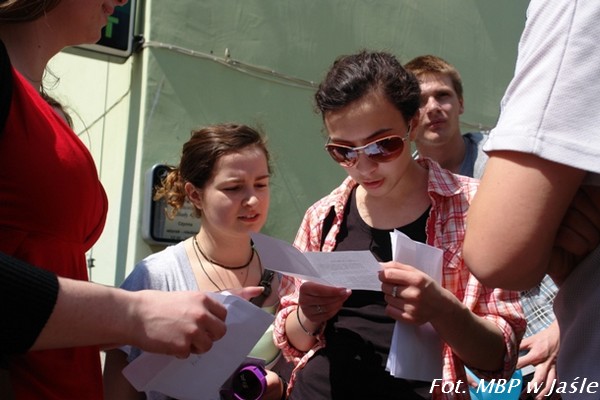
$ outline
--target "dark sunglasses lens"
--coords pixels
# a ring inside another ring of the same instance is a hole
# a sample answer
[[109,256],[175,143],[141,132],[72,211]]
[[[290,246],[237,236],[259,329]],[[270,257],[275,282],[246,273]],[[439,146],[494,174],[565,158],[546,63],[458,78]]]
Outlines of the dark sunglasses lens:
[[365,154],[374,161],[379,162],[383,162],[390,161],[398,156],[402,151],[404,147],[404,141],[399,137],[390,137],[377,141],[366,148],[365,149]]
[[329,144],[326,148],[328,152],[334,160],[340,164],[345,166],[349,166],[353,165],[356,161],[357,157],[356,151],[345,147]]

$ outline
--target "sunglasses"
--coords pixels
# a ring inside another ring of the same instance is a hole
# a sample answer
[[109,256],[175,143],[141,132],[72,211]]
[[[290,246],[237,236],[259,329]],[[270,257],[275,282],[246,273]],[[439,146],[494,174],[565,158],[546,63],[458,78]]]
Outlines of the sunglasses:
[[381,138],[362,146],[353,147],[329,142],[326,144],[325,148],[332,158],[341,165],[345,167],[351,167],[355,165],[361,152],[372,161],[379,163],[389,162],[397,158],[402,152],[404,148],[404,143],[408,136],[403,138],[397,135],[394,135]]

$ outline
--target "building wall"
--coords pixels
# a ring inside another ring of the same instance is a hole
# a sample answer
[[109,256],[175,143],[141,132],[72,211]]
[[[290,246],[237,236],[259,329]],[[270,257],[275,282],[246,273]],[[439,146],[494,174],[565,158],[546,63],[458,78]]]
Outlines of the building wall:
[[325,139],[320,118],[314,113],[312,97],[315,87],[335,58],[365,48],[390,51],[404,61],[421,54],[439,55],[456,65],[461,72],[465,86],[464,129],[493,126],[497,117],[501,96],[513,72],[518,40],[525,20],[526,1],[467,0],[459,2],[448,0],[304,0],[300,1],[250,0],[179,0],[175,2],[146,0],[139,3],[137,31],[146,40],[142,49],[123,64],[63,53],[51,62],[52,73],[60,78],[50,91],[74,110],[77,131],[92,153],[109,196],[110,210],[104,233],[91,252],[95,266],[91,272],[93,280],[107,284],[119,284],[137,261],[162,247],[148,244],[142,239],[141,228],[145,172],[155,163],[176,163],[192,128],[216,122],[235,121],[261,127],[268,137],[274,160],[271,213],[263,232],[291,241],[306,208],[337,185],[344,176],[343,170],[333,163],[322,149]]

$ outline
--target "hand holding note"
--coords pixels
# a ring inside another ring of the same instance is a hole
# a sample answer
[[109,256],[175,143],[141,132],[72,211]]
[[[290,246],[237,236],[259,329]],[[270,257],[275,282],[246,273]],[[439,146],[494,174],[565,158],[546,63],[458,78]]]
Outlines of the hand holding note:
[[[420,324],[427,319],[428,307],[419,308],[397,298],[389,303],[392,307],[397,308],[390,315],[397,319],[393,334],[391,347],[386,366],[393,376],[408,379],[431,381],[442,376],[442,343],[439,336],[430,323]],[[430,297],[428,291],[440,285],[442,280],[442,250],[412,240],[400,232],[394,230],[391,234],[393,260],[398,262],[387,264],[396,268],[392,271],[383,272],[383,289],[388,295],[394,293],[402,298],[413,299],[420,296],[422,290],[428,293],[426,302],[435,301],[434,297]],[[388,301],[391,296],[385,296]]]
[[307,281],[300,287],[298,303],[302,310],[303,315],[312,322],[317,323],[321,323],[325,322],[337,314],[344,302],[350,296],[351,290],[347,289],[328,286],[313,282]]
[[429,322],[436,316],[445,311],[442,306],[446,304],[445,298],[456,299],[451,293],[443,288],[428,275],[412,266],[395,262],[382,263],[384,269],[380,273],[383,292],[387,294],[385,298],[390,306],[385,310],[388,315],[397,320],[419,325]]
[[232,295],[211,293],[210,296],[222,303],[227,310],[227,332],[221,340],[215,342],[211,350],[201,355],[192,355],[186,359],[179,359],[171,356],[148,353],[144,353],[128,365],[122,372],[138,391],[156,391],[183,400],[218,400],[220,387],[236,369],[273,321],[274,317],[247,301]]

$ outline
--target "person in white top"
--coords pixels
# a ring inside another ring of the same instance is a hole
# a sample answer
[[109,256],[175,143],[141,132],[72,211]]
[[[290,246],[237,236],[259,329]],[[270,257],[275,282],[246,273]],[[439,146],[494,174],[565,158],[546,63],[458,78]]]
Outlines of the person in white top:
[[600,373],[597,363],[600,358],[600,320],[595,317],[600,299],[600,254],[598,225],[600,220],[600,196],[598,188],[600,169],[600,95],[600,70],[597,64],[600,54],[597,42],[600,37],[600,3],[595,1],[561,0],[532,0],[527,11],[527,22],[520,42],[515,74],[502,101],[501,115],[484,148],[490,156],[478,193],[470,209],[463,252],[467,264],[475,276],[487,285],[513,289],[525,289],[538,283],[547,272],[561,286],[554,305],[561,333],[561,348],[558,360],[558,374],[565,388],[558,385],[551,390],[563,389],[563,399],[588,398],[599,391]]

